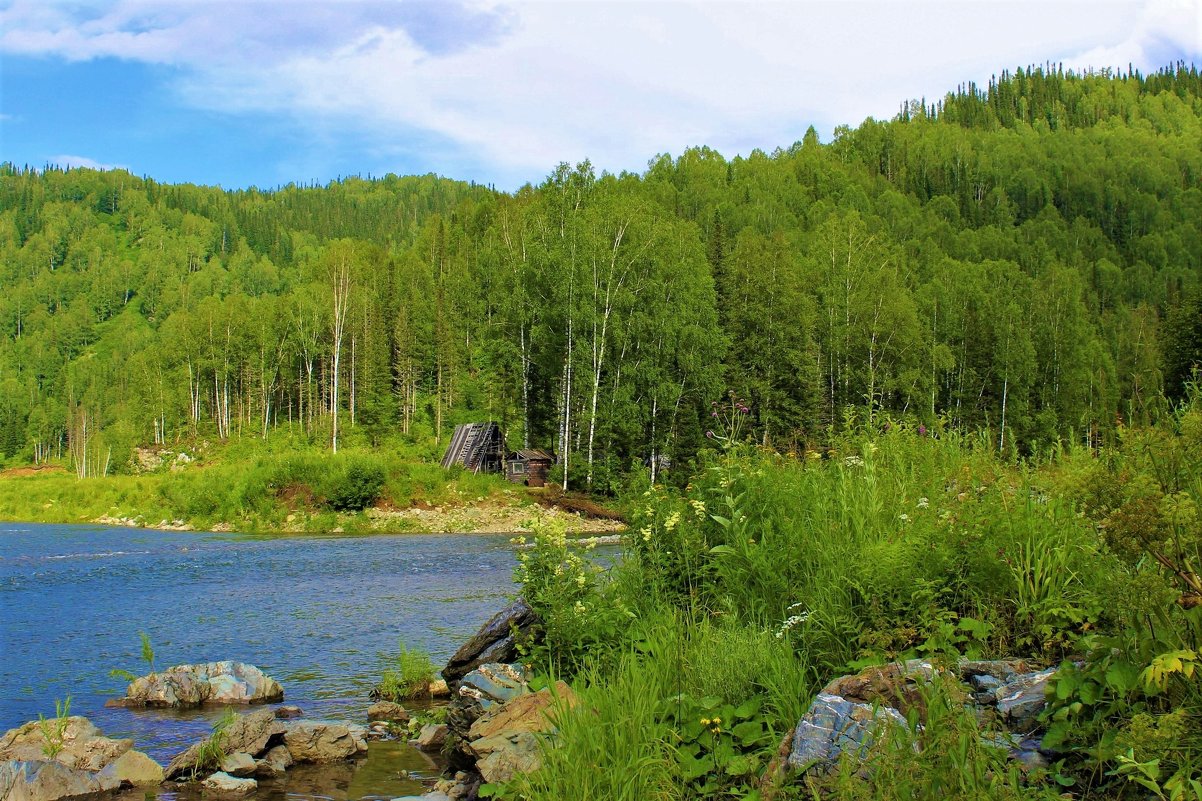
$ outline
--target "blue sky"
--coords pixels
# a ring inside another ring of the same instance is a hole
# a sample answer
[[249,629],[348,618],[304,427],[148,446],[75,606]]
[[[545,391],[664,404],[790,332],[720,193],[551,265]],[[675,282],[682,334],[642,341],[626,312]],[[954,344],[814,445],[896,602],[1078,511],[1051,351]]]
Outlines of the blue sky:
[[540,180],[559,162],[589,158],[601,169],[641,171],[655,155],[705,143],[728,156],[792,144],[812,123],[826,142],[835,126],[892,116],[906,98],[936,98],[962,81],[983,81],[1003,69],[1052,61],[1079,69],[1134,66],[1148,72],[1178,59],[1202,64],[1202,4],[1199,0],[992,2],[683,2],[586,1],[494,2],[199,0],[0,0],[0,159],[17,163],[122,167],[161,181],[262,187],[330,180],[343,175],[432,172],[509,189]]

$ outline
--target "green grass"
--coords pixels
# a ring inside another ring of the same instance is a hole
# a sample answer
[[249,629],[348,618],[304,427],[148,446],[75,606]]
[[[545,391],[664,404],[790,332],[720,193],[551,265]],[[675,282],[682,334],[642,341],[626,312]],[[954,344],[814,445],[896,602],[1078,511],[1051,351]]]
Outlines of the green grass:
[[[1202,560],[1202,404],[1197,397],[1155,428],[1126,432],[1117,450],[1099,453],[1061,447],[1037,459],[1016,462],[997,456],[990,438],[943,433],[936,438],[904,425],[845,435],[824,452],[788,458],[744,446],[704,459],[685,490],[651,488],[625,500],[632,516],[629,552],[608,577],[579,579],[579,571],[554,537],[539,537],[519,576],[549,631],[532,653],[535,666],[573,681],[589,710],[565,717],[542,771],[497,792],[515,798],[598,797],[682,799],[755,797],[752,765],[762,771],[783,734],[801,717],[818,687],[860,666],[916,656],[949,663],[959,658],[1023,657],[1047,665],[1080,659],[1057,682],[1049,720],[1064,759],[1049,773],[1023,774],[981,739],[978,723],[951,687],[931,687],[924,724],[882,741],[867,763],[847,764],[826,780],[787,784],[778,799],[1053,798],[1068,790],[1080,798],[1129,798],[1136,785],[1158,796],[1189,799],[1202,774],[1202,695],[1195,668],[1202,669],[1202,599],[1196,579]],[[734,751],[672,709],[675,702],[691,709],[751,708],[776,741]],[[695,774],[705,760],[715,760],[709,775]]]
[[345,448],[335,456],[323,447],[281,437],[266,442],[234,441],[225,445],[193,449],[199,456],[196,462],[176,471],[161,470],[141,475],[118,475],[80,480],[70,473],[43,471],[30,476],[0,477],[0,519],[53,523],[91,522],[100,518],[135,519],[147,526],[182,520],[202,530],[223,523],[245,532],[286,530],[328,531],[339,526],[348,532],[376,530],[361,510],[377,504],[401,510],[419,504],[430,506],[458,506],[484,499],[512,499],[514,488],[500,476],[443,470],[437,461],[421,461],[426,455],[414,446],[381,449]]
[[389,660],[389,667],[383,671],[381,681],[376,689],[381,698],[392,701],[400,701],[428,696],[430,683],[435,679],[436,668],[427,652],[414,648],[408,648],[402,640],[398,647],[398,653]]

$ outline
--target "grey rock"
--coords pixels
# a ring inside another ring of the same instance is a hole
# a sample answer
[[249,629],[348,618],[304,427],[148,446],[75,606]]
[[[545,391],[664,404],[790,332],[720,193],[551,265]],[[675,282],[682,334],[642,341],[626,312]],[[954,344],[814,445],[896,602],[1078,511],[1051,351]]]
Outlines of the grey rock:
[[252,793],[257,789],[258,785],[254,779],[246,778],[236,778],[221,771],[213,774],[203,781],[201,785],[206,794],[213,794],[223,796],[242,796]]
[[123,785],[143,786],[160,784],[164,778],[164,768],[144,753],[134,750],[129,750],[103,768],[98,774],[98,778],[111,778]]
[[0,799],[7,801],[54,801],[102,794],[117,789],[120,785],[120,781],[108,777],[102,778],[95,774],[82,770],[72,769],[57,761],[31,760],[8,760],[0,763]]
[[428,724],[422,728],[414,743],[417,747],[425,751],[440,751],[447,740],[449,730],[447,724]]
[[998,711],[1010,727],[1026,732],[1035,726],[1037,717],[1046,706],[1046,691],[1049,679],[1057,672],[1054,668],[1042,671],[1017,675],[995,691]]
[[489,663],[481,666],[462,677],[458,691],[461,696],[468,695],[476,699],[483,709],[488,709],[493,703],[504,703],[528,691],[529,673],[521,664]]
[[117,701],[118,705],[130,707],[162,707],[187,708],[210,704],[256,704],[277,702],[283,699],[283,689],[275,680],[267,676],[255,666],[233,661],[217,662],[176,666],[135,679],[127,688],[126,697]]
[[289,719],[295,719],[303,716],[303,711],[298,706],[292,705],[283,705],[276,708],[274,712],[276,718],[284,720]]
[[284,737],[284,743],[295,762],[314,762],[319,763],[337,761],[363,755],[367,752],[366,729],[355,724],[325,721],[298,721],[288,724]]
[[281,745],[269,749],[262,758],[256,761],[255,775],[262,777],[273,777],[283,775],[288,768],[295,764],[291,754],[285,746]]
[[826,770],[833,766],[844,753],[851,753],[859,757],[865,756],[883,726],[906,726],[906,720],[900,713],[890,707],[876,707],[852,702],[837,696],[820,693],[799,723],[795,732],[787,763],[794,770],[802,772],[815,768]]
[[1004,682],[1000,679],[988,674],[977,674],[971,676],[968,680],[970,685],[978,691],[988,693],[996,699],[996,690],[1004,686]]
[[458,680],[481,665],[489,663],[512,662],[518,657],[517,648],[513,632],[528,633],[537,625],[537,617],[524,599],[519,598],[488,620],[474,636],[465,643],[450,659],[442,672],[442,677],[453,686]]
[[[279,739],[285,732],[285,724],[277,719],[271,709],[261,709],[250,713],[236,716],[232,723],[224,730],[222,745],[226,753],[244,752],[253,756],[258,756],[266,750],[273,738]],[[164,771],[168,779],[176,778],[194,770],[198,764],[204,740],[193,745],[174,758]]]
[[245,752],[238,752],[227,755],[222,761],[220,767],[221,771],[233,776],[242,778],[251,776],[255,773],[256,767],[256,761],[253,756]]

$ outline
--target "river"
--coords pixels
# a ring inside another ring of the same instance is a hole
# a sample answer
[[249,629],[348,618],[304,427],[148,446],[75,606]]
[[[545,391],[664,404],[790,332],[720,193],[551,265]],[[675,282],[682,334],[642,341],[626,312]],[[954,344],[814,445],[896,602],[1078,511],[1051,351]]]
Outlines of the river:
[[[146,632],[155,652],[155,667],[229,659],[255,664],[284,685],[286,703],[299,705],[308,717],[366,721],[367,695],[399,642],[428,651],[438,666],[512,594],[513,551],[507,537],[485,535],[261,536],[176,532],[111,527],[0,523],[0,732],[55,711],[55,700],[71,696],[71,713],[87,716],[109,737],[133,737],[136,747],[163,763],[188,744],[208,733],[220,710],[181,712],[104,708],[105,700],[123,695],[124,681],[108,675],[115,668],[141,675],[150,671],[141,658],[140,632]],[[308,789],[287,788],[287,797],[384,799],[413,789],[388,777],[400,769],[421,769],[424,758],[394,743],[375,744],[367,766],[335,779],[310,776]],[[381,772],[377,755],[388,755],[388,769]]]

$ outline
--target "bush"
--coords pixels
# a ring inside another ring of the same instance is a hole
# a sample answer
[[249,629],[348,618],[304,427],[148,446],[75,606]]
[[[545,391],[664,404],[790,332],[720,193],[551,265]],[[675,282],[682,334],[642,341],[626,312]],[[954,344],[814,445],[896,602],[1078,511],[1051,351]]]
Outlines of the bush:
[[338,477],[328,485],[325,493],[327,505],[338,511],[360,511],[373,504],[378,498],[385,482],[385,471],[380,465],[369,462],[365,459],[356,459],[350,463]]

